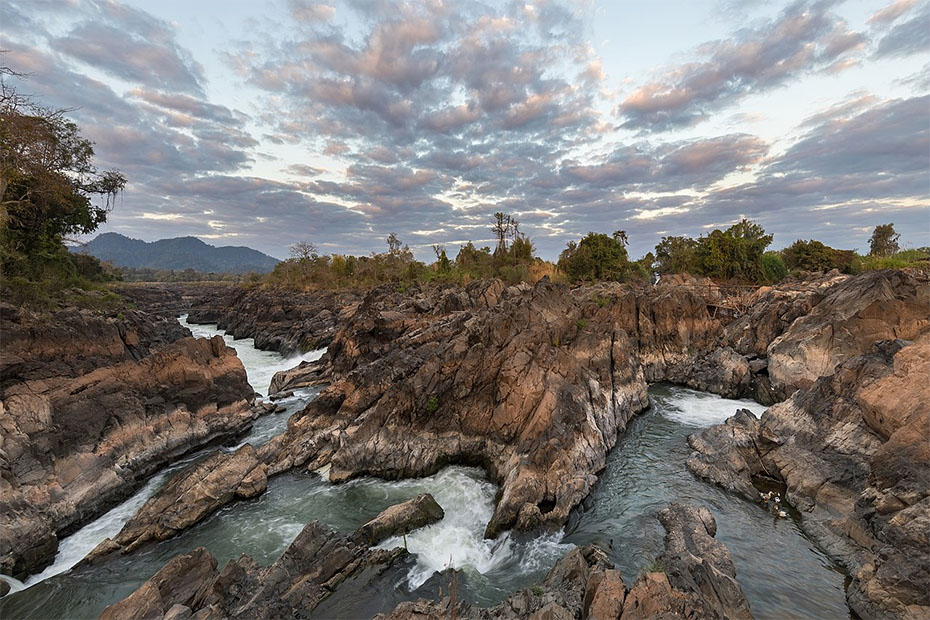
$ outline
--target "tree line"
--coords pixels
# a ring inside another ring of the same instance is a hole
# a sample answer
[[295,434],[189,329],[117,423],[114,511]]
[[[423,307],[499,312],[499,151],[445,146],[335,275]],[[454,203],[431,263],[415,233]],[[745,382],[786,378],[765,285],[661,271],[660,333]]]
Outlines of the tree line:
[[263,282],[275,286],[322,288],[337,287],[368,287],[392,281],[403,286],[413,283],[447,282],[463,284],[475,279],[500,278],[509,283],[534,282],[543,276],[569,283],[590,283],[600,281],[649,282],[662,275],[686,274],[739,284],[775,284],[793,273],[838,271],[849,274],[875,269],[912,267],[930,269],[930,248],[901,251],[893,224],[883,224],[873,230],[868,254],[864,256],[852,250],[834,249],[816,240],[799,240],[779,251],[768,250],[773,238],[758,223],[744,219],[724,230],[715,230],[699,237],[666,236],[656,245],[655,250],[636,260],[629,258],[627,233],[621,229],[609,234],[591,232],[577,241],[569,241],[555,264],[536,257],[533,242],[520,232],[517,219],[500,211],[491,217],[490,229],[496,240],[495,246],[476,247],[472,241],[462,245],[454,258],[450,258],[444,246],[434,245],[435,261],[429,264],[415,260],[412,251],[392,232],[386,239],[387,251],[363,256],[321,254],[311,242],[301,242],[291,247],[291,258],[279,264]]
[[[665,236],[647,255],[632,261],[628,253],[629,238],[623,229],[607,234],[593,231],[576,241],[569,241],[555,264],[537,257],[533,241],[521,231],[519,221],[511,214],[493,213],[488,226],[494,245],[479,247],[470,241],[459,248],[453,259],[442,244],[432,246],[435,262],[416,261],[410,248],[392,232],[386,239],[386,250],[363,256],[320,253],[314,244],[305,241],[291,246],[291,257],[279,264],[270,275],[246,277],[247,283],[300,288],[366,287],[392,282],[402,286],[440,282],[463,284],[476,279],[500,278],[509,283],[534,282],[545,276],[571,284],[601,281],[650,282],[658,275],[684,273],[730,282],[771,285],[793,272],[839,270],[848,274],[876,268],[930,267],[930,247],[902,251],[892,223],[875,227],[867,255],[828,246],[817,240],[799,240],[781,251],[769,251],[773,236],[749,219],[699,237]],[[153,273],[116,270],[91,256],[70,253],[64,245],[71,237],[95,231],[106,218],[127,181],[118,170],[98,171],[93,162],[93,145],[66,116],[68,110],[49,110],[16,93],[5,80],[18,74],[0,65],[0,287],[5,299],[20,305],[53,306],[64,301],[81,303],[81,291],[92,291],[91,306],[107,299],[106,281],[152,277],[174,280],[204,279],[193,272]]]

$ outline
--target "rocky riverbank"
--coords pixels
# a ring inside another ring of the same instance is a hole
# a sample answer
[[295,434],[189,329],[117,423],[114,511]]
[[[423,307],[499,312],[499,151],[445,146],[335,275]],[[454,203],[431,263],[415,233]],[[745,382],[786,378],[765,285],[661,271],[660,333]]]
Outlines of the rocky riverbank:
[[675,504],[660,512],[658,517],[666,531],[665,548],[655,563],[656,571],[644,573],[627,588],[620,572],[612,567],[602,549],[591,545],[571,551],[555,564],[541,585],[517,592],[501,604],[484,610],[457,598],[454,572],[446,571],[439,578],[449,586],[439,591],[438,600],[405,601],[391,611],[390,592],[398,570],[411,561],[404,548],[380,549],[370,547],[394,533],[406,532],[443,518],[442,512],[430,495],[423,495],[388,509],[350,535],[344,537],[315,522],[308,524],[276,562],[264,568],[245,556],[231,562],[218,572],[216,560],[203,547],[175,558],[134,593],[105,610],[102,620],[129,617],[199,618],[367,617],[380,611],[388,613],[380,618],[563,618],[633,619],[661,617],[752,618],[749,606],[738,585],[732,560],[726,547],[714,539],[717,525],[707,508]]
[[722,424],[689,438],[694,451],[687,465],[700,476],[755,501],[758,494],[752,483],[754,478],[772,478],[785,485],[787,501],[805,513],[800,526],[854,576],[846,595],[851,608],[862,617],[927,617],[930,613],[930,396],[930,330],[911,341],[891,340],[876,342],[864,355],[846,360],[806,389],[795,392],[790,399],[768,409],[759,420],[745,410]]
[[[364,475],[394,478],[427,475],[450,463],[480,464],[502,491],[487,533],[493,537],[503,530],[561,526],[589,492],[608,452],[631,417],[647,406],[646,381],[669,381],[731,397],[752,396],[769,403],[867,349],[873,339],[912,336],[930,324],[926,311],[930,290],[926,276],[888,270],[854,277],[835,275],[754,292],[739,317],[717,289],[675,281],[639,290],[608,284],[572,289],[543,280],[535,286],[506,287],[499,281],[478,282],[463,288],[414,289],[401,294],[391,287],[372,289],[359,303],[343,308],[329,351],[318,363],[303,366],[308,377],[332,382],[302,413],[292,416],[287,431],[257,451],[270,476],[294,467],[325,470],[333,482]],[[268,291],[239,292],[240,323],[280,336],[280,319],[264,319],[255,311]]]
[[257,415],[252,406],[253,394],[240,361],[221,339],[195,340],[175,320],[130,310],[113,317],[70,308],[45,317],[5,305],[0,306],[3,358],[0,367],[0,429],[0,571],[19,577],[39,570],[54,559],[59,535],[73,530],[129,495],[146,477],[171,460],[196,447],[243,432]]
[[278,351],[284,355],[326,347],[360,298],[358,293],[351,291],[341,292],[323,291],[306,293],[231,286],[223,289],[212,290],[197,298],[191,300],[188,321],[197,324],[217,324],[218,328],[237,338],[253,338],[258,349]]

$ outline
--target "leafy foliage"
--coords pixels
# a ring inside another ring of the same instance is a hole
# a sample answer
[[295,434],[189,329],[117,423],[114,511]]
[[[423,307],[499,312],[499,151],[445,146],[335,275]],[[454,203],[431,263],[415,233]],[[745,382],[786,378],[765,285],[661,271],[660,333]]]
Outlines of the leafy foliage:
[[836,269],[849,273],[855,252],[848,250],[837,250],[815,240],[798,240],[780,252],[786,265],[789,270],[818,271],[823,272]]
[[[565,250],[560,254],[558,266],[571,280],[576,282],[606,280],[622,281],[629,275],[630,267],[626,247],[619,235],[611,236],[600,233],[590,232],[577,243],[573,241],[569,242]],[[622,237],[625,241],[625,232]]]
[[893,255],[900,251],[898,240],[901,236],[894,229],[893,223],[878,225],[873,231],[870,241],[870,256],[888,257]]
[[[103,278],[109,271],[88,257],[74,258],[63,245],[70,235],[90,233],[105,221],[117,195],[125,185],[125,178],[116,170],[99,172],[94,165],[92,143],[81,136],[78,127],[64,117],[65,111],[48,110],[35,104],[0,81],[0,256],[4,277],[3,287],[8,295],[24,304],[49,305],[65,289],[90,287],[90,278]],[[11,74],[10,69],[0,68],[0,77]]]
[[655,248],[655,258],[656,270],[661,274],[690,273],[694,274],[698,273],[697,252],[698,241],[689,237],[677,236],[665,236]]

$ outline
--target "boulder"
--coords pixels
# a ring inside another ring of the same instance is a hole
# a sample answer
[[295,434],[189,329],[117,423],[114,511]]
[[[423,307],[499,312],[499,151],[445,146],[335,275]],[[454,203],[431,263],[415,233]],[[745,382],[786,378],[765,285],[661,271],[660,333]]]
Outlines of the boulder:
[[392,536],[407,533],[411,530],[425,526],[440,520],[444,517],[444,511],[430,494],[424,493],[402,503],[388,508],[356,530],[353,538],[360,542],[372,546]]
[[787,501],[806,513],[800,526],[854,575],[846,594],[851,608],[861,617],[915,617],[930,614],[930,556],[927,533],[930,513],[930,398],[930,330],[911,341],[893,340],[875,343],[866,354],[846,360],[808,387],[795,392],[791,398],[768,409],[758,421],[746,411],[688,439],[694,451],[687,463],[694,473],[751,498],[753,477],[768,477],[785,485]]

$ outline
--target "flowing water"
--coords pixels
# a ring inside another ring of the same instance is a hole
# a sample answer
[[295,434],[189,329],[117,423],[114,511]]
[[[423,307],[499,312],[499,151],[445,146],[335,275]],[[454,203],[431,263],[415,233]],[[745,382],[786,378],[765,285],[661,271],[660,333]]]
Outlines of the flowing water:
[[[379,604],[389,609],[399,600],[435,595],[439,572],[451,565],[461,570],[460,596],[485,606],[500,601],[517,589],[540,582],[553,563],[573,546],[596,542],[602,544],[629,583],[661,552],[663,531],[653,515],[671,501],[695,501],[710,507],[718,521],[718,535],[732,552],[740,581],[757,618],[794,617],[832,618],[848,616],[843,594],[844,575],[802,535],[793,519],[779,519],[762,506],[746,502],[695,479],[685,468],[687,434],[728,418],[739,406],[762,411],[756,403],[729,400],[668,385],[650,388],[653,407],[633,421],[613,452],[594,492],[592,508],[583,513],[570,532],[531,538],[506,535],[493,541],[483,539],[483,531],[492,514],[497,487],[476,468],[452,466],[426,478],[390,482],[367,478],[335,486],[314,474],[292,472],[270,479],[267,492],[256,498],[229,505],[181,535],[93,567],[71,567],[105,537],[114,535],[142,503],[174,472],[207,453],[193,454],[152,478],[136,495],[63,541],[54,565],[13,588],[22,589],[0,600],[1,618],[95,618],[108,605],[128,595],[174,556],[204,545],[216,556],[220,565],[245,553],[265,565],[275,560],[307,522],[317,519],[338,531],[349,533],[387,507],[423,492],[431,492],[447,514],[440,522],[382,543],[381,547],[406,546],[416,559],[404,565]],[[255,390],[265,392],[274,372],[320,356],[321,351],[288,360],[274,353],[255,350],[250,341],[224,338],[236,348]],[[283,402],[288,410],[260,418],[246,437],[223,449],[232,450],[247,441],[256,445],[283,431],[288,417],[316,395],[314,390],[302,390]],[[216,326],[187,325],[198,336],[213,336]]]

